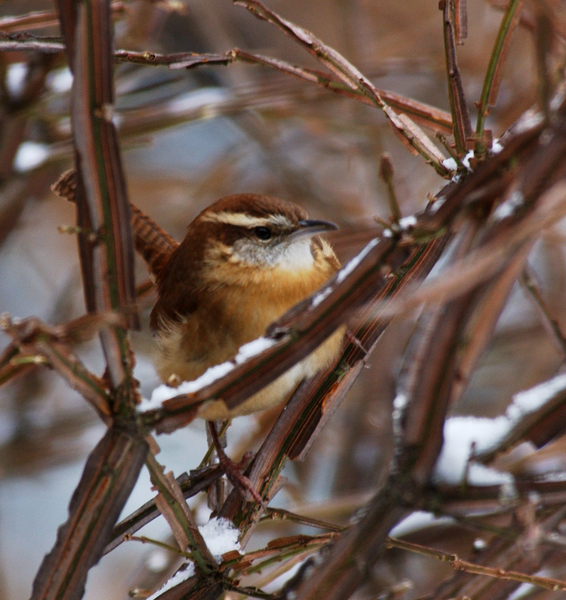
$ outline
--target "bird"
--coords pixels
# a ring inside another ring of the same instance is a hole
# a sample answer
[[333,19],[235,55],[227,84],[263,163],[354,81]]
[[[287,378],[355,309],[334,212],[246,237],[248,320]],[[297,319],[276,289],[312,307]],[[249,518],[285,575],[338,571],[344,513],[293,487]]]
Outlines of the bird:
[[[153,357],[156,370],[162,381],[174,386],[197,378],[209,368],[234,358],[240,347],[262,336],[269,325],[297,303],[314,292],[341,268],[331,245],[319,236],[338,227],[329,221],[309,219],[305,210],[294,203],[263,195],[246,193],[227,196],[207,207],[189,224],[185,238],[164,260],[162,255],[155,276],[157,300],[150,316],[150,326],[155,340]],[[309,355],[262,390],[231,410],[218,398],[202,405],[197,415],[209,421],[231,418],[271,408],[285,401],[303,379],[312,376],[329,365],[338,355],[345,333],[341,327]]]
[[[156,371],[163,382],[173,386],[196,379],[209,368],[234,358],[240,347],[263,335],[268,326],[296,304],[314,292],[340,269],[340,264],[331,246],[318,235],[337,229],[336,225],[327,221],[309,219],[304,209],[291,202],[263,195],[249,193],[226,196],[206,208],[189,224],[184,240],[179,244],[150,217],[130,202],[131,224],[136,249],[144,260],[157,289],[157,301],[150,315],[150,324],[155,340],[153,355]],[[342,326],[305,358],[262,390],[230,411],[220,398],[203,404],[197,415],[211,422],[256,412],[278,405],[287,399],[302,379],[312,376],[330,364],[338,356],[346,330]],[[55,193],[71,202],[76,202],[77,174],[74,169],[62,174],[52,188]]]

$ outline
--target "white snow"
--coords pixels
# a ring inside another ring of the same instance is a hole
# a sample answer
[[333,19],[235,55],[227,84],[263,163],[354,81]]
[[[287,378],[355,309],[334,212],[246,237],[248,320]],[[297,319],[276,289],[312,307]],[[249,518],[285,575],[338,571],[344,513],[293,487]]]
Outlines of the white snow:
[[494,214],[494,220],[502,220],[514,214],[517,209],[523,204],[524,200],[522,193],[518,191],[511,192],[511,196],[500,205],[499,205]]
[[[228,519],[218,518],[213,518],[203,526],[199,526],[199,530],[214,559],[219,563],[222,561],[222,555],[235,550],[240,552],[239,536],[239,532]],[[172,577],[156,592],[146,600],[155,600],[168,590],[186,580],[195,574],[195,568],[193,563],[187,563],[187,568],[183,571],[179,571]]]
[[267,338],[261,337],[240,347],[237,355],[234,360],[235,360],[236,364],[240,364],[273,346],[276,342],[274,340]]
[[228,519],[222,518],[212,518],[204,525],[199,527],[199,530],[204,539],[209,550],[217,562],[221,562],[222,556],[228,552],[235,551],[240,552],[239,531]]
[[[454,417],[447,420],[444,427],[444,444],[435,468],[435,480],[455,484],[460,483],[464,477],[473,444],[477,453],[489,450],[504,438],[517,423],[527,415],[539,409],[552,399],[558,393],[566,389],[566,374],[561,374],[528,390],[517,393],[507,408],[505,415],[493,419],[470,417]],[[490,485],[510,482],[510,476],[479,465],[472,462],[469,466],[468,481],[476,485]]]
[[402,392],[398,392],[393,402],[393,405],[394,409],[399,411],[403,410],[406,406],[408,400],[407,399],[406,395]]
[[449,157],[451,158],[447,158],[442,161],[443,166],[447,168],[448,170],[453,171],[457,170],[457,164],[455,160],[456,159]]
[[437,212],[440,207],[444,204],[446,200],[446,196],[439,196],[430,206],[430,210],[431,214],[433,214]]
[[499,143],[499,139],[494,137],[491,149],[491,153],[493,154],[497,154],[499,153],[503,150],[503,146]]
[[179,571],[168,580],[165,583],[159,590],[150,596],[147,600],[155,600],[158,598],[168,590],[172,588],[193,576],[195,572],[195,568],[193,563],[187,563],[186,569],[182,571]]
[[49,74],[47,80],[47,84],[51,89],[54,92],[58,94],[62,94],[71,90],[73,81],[73,76],[69,68],[65,67]]
[[227,362],[209,368],[206,372],[194,381],[184,382],[177,387],[171,387],[163,384],[154,389],[150,399],[144,398],[138,407],[138,411],[154,410],[160,408],[163,402],[182,394],[188,394],[193,393],[203,388],[224,376],[234,368],[235,364],[231,362]]
[[520,420],[524,415],[532,412],[540,408],[550,400],[558,393],[566,388],[566,374],[561,374],[530,389],[514,394],[513,401],[508,407],[506,411],[507,416],[516,422]]
[[399,221],[399,225],[402,230],[404,230],[409,229],[417,225],[417,220],[415,216],[409,216],[404,218],[403,218]]
[[238,365],[255,356],[274,345],[277,341],[267,338],[261,337],[242,346],[234,359],[230,361],[211,367],[197,379],[193,381],[183,382],[177,387],[171,387],[163,384],[154,389],[149,400],[144,398],[138,407],[140,412],[160,408],[163,402],[182,394],[188,394],[193,393],[211,384],[228,373]]
[[470,160],[474,158],[475,155],[473,150],[470,150],[462,160],[462,164],[471,172],[472,170],[470,166]]
[[14,169],[19,172],[25,172],[33,169],[41,165],[49,156],[49,148],[47,145],[29,141],[21,143],[14,158],[13,165]]
[[[480,452],[491,447],[509,431],[512,423],[504,416],[493,419],[470,417],[454,417],[447,420],[444,427],[444,442],[440,456],[435,467],[434,480],[455,484],[460,483],[465,475],[466,468],[473,444],[475,443],[475,451]],[[481,478],[481,474],[476,471],[476,477]]]
[[332,287],[328,287],[322,291],[317,294],[313,299],[311,303],[311,305],[313,308],[319,305],[332,291]]
[[[512,475],[508,473],[498,471],[495,469],[477,463],[471,462],[469,465],[467,476],[467,482],[472,485],[480,486],[499,485],[513,485],[514,479]],[[453,483],[460,483],[461,479],[459,480]]]
[[17,98],[23,92],[25,81],[28,71],[27,63],[14,63],[9,65],[6,76],[6,84],[9,92],[12,97]]
[[443,517],[437,518],[433,513],[422,511],[415,511],[405,518],[392,529],[389,534],[392,537],[400,537],[432,525],[451,524],[455,522],[451,517]]
[[336,281],[339,283],[345,279],[358,265],[374,246],[376,246],[379,240],[377,238],[372,240],[353,258],[339,271]]

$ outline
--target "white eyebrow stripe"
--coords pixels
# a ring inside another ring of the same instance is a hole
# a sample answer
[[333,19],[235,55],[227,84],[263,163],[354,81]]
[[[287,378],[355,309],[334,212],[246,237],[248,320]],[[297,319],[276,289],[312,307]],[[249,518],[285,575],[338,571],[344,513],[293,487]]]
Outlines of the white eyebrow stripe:
[[236,213],[225,211],[215,213],[212,212],[202,216],[202,220],[212,222],[224,223],[231,225],[250,228],[253,227],[273,225],[291,228],[294,225],[283,215],[279,214],[275,214],[268,217],[255,217],[245,213]]

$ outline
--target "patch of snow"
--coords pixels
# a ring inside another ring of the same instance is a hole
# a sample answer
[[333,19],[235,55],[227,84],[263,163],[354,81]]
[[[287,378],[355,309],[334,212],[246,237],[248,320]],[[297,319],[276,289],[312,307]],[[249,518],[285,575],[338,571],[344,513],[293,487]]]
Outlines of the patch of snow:
[[446,199],[446,197],[442,196],[440,196],[430,206],[430,210],[431,214],[432,214],[436,213],[441,206],[445,203]]
[[276,342],[270,338],[261,337],[240,347],[239,351],[234,360],[236,364],[240,364],[273,346]]
[[199,530],[204,539],[209,550],[217,562],[221,562],[223,555],[234,550],[240,552],[239,531],[228,519],[222,518],[212,518],[204,525],[199,527]]
[[[222,555],[235,550],[240,552],[239,535],[239,531],[228,519],[218,518],[213,518],[203,526],[199,526],[199,530],[214,559],[219,563],[222,561]],[[155,600],[168,590],[188,579],[195,574],[195,568],[193,563],[187,563],[186,569],[178,572],[172,577],[156,592],[147,599],[149,600]]]
[[[477,453],[489,450],[502,440],[516,424],[529,414],[539,409],[554,398],[557,394],[566,389],[566,374],[561,374],[528,390],[517,393],[507,408],[505,415],[493,419],[470,417],[454,417],[447,420],[444,427],[444,444],[435,468],[435,479],[441,481],[454,484],[460,483],[464,477],[473,444]],[[512,482],[511,476],[482,466],[472,462],[469,466],[469,482],[478,485],[492,485]],[[553,480],[558,475],[552,474]]]
[[403,392],[398,392],[393,402],[393,406],[395,410],[399,410],[399,411],[403,410],[406,406],[408,401],[406,396]]
[[472,169],[470,166],[470,160],[474,158],[475,155],[473,150],[470,150],[462,160],[462,163],[471,173]]
[[138,411],[142,412],[148,410],[152,410],[160,408],[163,402],[182,394],[191,394],[213,383],[217,380],[223,377],[238,365],[255,356],[274,345],[277,341],[267,338],[261,337],[242,346],[234,359],[211,367],[195,380],[183,382],[176,388],[163,384],[154,389],[149,400],[144,398],[138,407]]
[[232,370],[236,365],[232,362],[227,362],[209,368],[206,372],[194,381],[183,382],[176,388],[163,384],[154,389],[149,400],[144,398],[138,407],[139,411],[153,410],[161,407],[162,403],[181,394],[189,394],[197,391],[219,379]]
[[417,222],[417,221],[416,217],[412,216],[408,216],[408,217],[403,218],[399,221],[399,225],[402,230],[404,230],[412,228],[412,227],[416,226]]
[[389,534],[392,537],[400,537],[434,524],[434,525],[453,524],[454,520],[449,517],[443,517],[437,518],[433,513],[422,511],[415,511],[405,518],[392,529]]
[[[435,467],[434,480],[454,484],[460,483],[464,477],[473,444],[475,444],[475,450],[479,452],[486,450],[508,433],[511,427],[511,423],[507,417],[503,416],[494,419],[470,417],[454,417],[447,420],[444,426],[444,442],[441,453]],[[478,478],[482,476],[478,473]]]
[[[505,472],[501,472],[477,463],[471,462],[469,465],[467,481],[472,485],[481,486],[513,484],[514,480],[512,475]],[[462,480],[460,479],[458,483]]]
[[526,414],[533,412],[541,407],[554,397],[558,393],[566,389],[566,374],[561,374],[530,389],[518,393],[513,396],[513,401],[508,407],[506,411],[507,416],[514,421],[518,421]]
[[498,138],[494,138],[491,149],[491,153],[493,154],[497,154],[501,152],[503,150],[503,146],[499,143],[499,139]]
[[332,287],[329,286],[329,287],[317,294],[313,299],[311,303],[311,305],[313,308],[319,305],[332,291]]
[[181,571],[179,571],[168,580],[165,583],[159,590],[150,596],[147,600],[155,600],[167,591],[172,588],[179,584],[188,579],[195,574],[195,568],[193,563],[186,563],[187,565],[185,569]]
[[13,166],[16,171],[21,172],[27,172],[41,165],[49,156],[49,148],[47,145],[29,141],[27,141],[20,144],[13,161]]
[[523,204],[524,200],[522,193],[518,191],[514,191],[507,200],[506,200],[500,205],[499,205],[494,214],[494,220],[502,220],[514,214],[517,209]]
[[62,94],[71,90],[73,82],[73,76],[69,68],[65,67],[49,74],[47,80],[48,87],[54,92],[58,94]]
[[27,63],[14,63],[9,65],[6,76],[6,85],[11,96],[15,98],[19,97],[23,91],[26,77],[28,72],[28,68]]
[[[377,238],[372,240],[353,258],[339,271],[336,281],[339,283],[345,279],[358,265],[363,259],[369,253],[372,248],[376,246],[379,240]],[[384,230],[383,235],[387,237]]]
[[444,167],[451,171],[453,171],[457,170],[457,164],[455,160],[455,159],[450,157],[443,160],[442,163]]

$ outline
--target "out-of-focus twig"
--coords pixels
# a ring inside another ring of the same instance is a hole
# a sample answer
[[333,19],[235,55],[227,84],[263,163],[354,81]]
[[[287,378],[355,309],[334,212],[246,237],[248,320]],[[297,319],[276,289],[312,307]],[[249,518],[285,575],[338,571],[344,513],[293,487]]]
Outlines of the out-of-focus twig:
[[563,333],[557,320],[552,315],[544,299],[536,274],[528,263],[524,269],[521,277],[519,280],[523,287],[528,293],[539,313],[548,327],[558,345],[566,357],[566,338]]
[[[37,11],[28,13],[25,15],[13,17],[5,17],[0,20],[0,32],[5,33],[16,32],[25,30],[29,31],[34,29],[43,28],[59,24],[59,14],[55,11]],[[121,1],[116,1],[111,3],[111,10],[114,17],[122,15],[126,9],[126,4]]]
[[476,135],[477,151],[480,153],[484,151],[485,144],[483,140],[484,134],[484,124],[489,111],[489,107],[495,104],[498,96],[501,79],[502,67],[505,61],[513,34],[514,30],[520,19],[522,0],[511,0],[508,5],[502,20],[486,72],[482,89],[480,100],[478,106],[478,112],[476,128]]
[[451,0],[442,0],[439,6],[443,13],[444,37],[444,43],[448,81],[449,98],[453,124],[453,132],[457,154],[462,157],[472,143],[472,130],[462,82],[457,60],[456,47],[459,28],[455,25],[460,22],[458,6]]
[[386,103],[370,80],[366,77],[333,48],[328,46],[310,32],[284,19],[257,0],[233,0],[235,5],[244,7],[257,17],[274,25],[293,40],[304,48],[325,66],[347,86],[351,89],[360,92],[384,112],[395,132],[411,147],[431,164],[439,174],[445,177],[449,176],[449,171],[443,164],[443,156],[430,139],[407,115],[399,115]]
[[554,591],[566,591],[566,582],[561,580],[537,576],[480,565],[461,559],[456,555],[440,551],[417,544],[394,538],[388,538],[385,545],[389,548],[396,548],[434,558],[443,562],[448,562],[456,570],[491,577],[508,581],[514,581],[522,583],[528,583],[540,587]]

